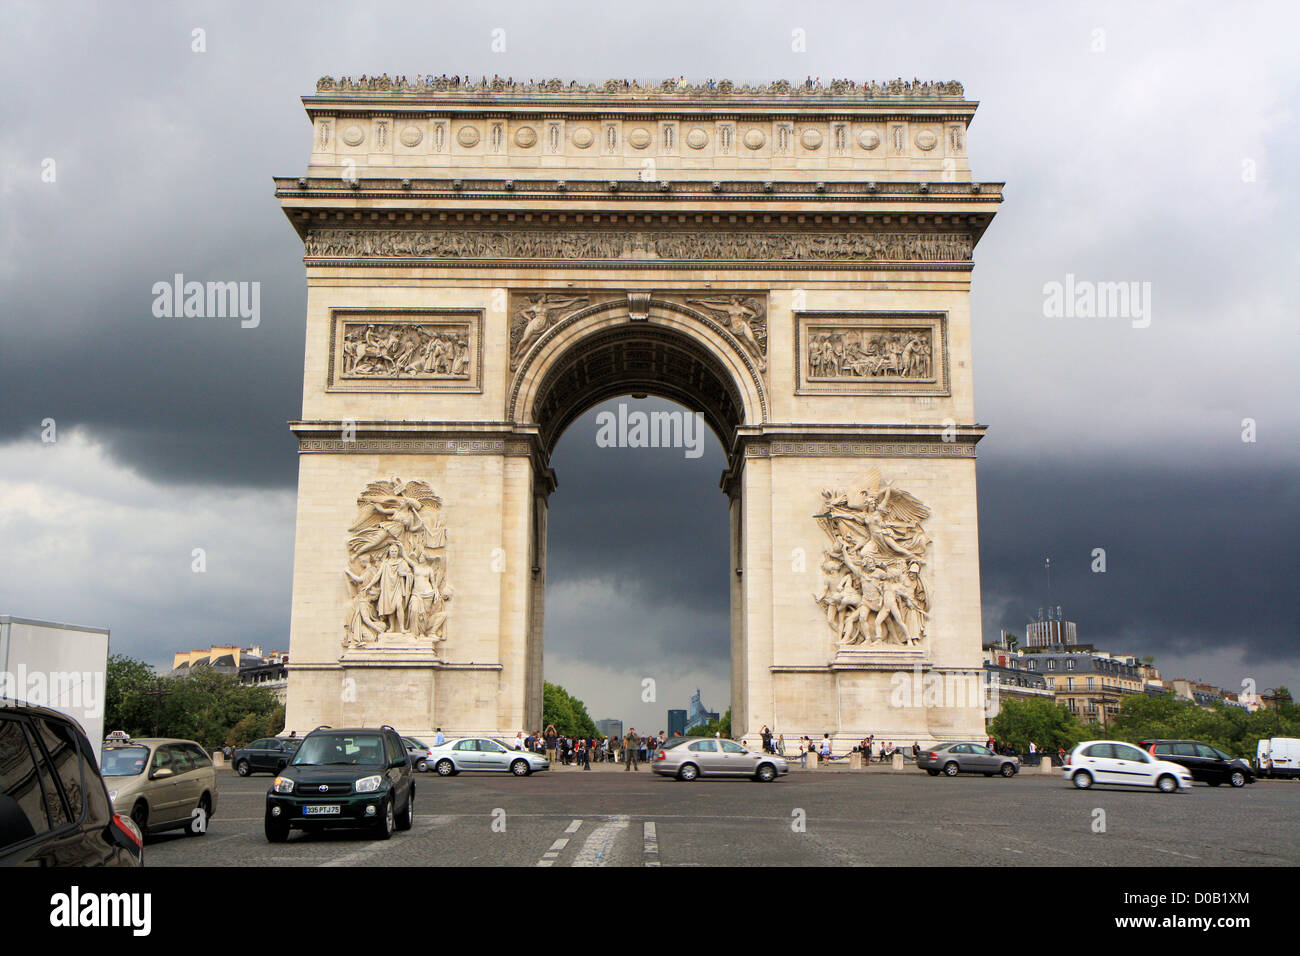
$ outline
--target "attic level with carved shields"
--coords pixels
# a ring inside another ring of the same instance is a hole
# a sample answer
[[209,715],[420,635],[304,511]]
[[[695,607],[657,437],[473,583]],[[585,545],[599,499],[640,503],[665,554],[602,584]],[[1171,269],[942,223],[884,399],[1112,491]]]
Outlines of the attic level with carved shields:
[[389,723],[410,732],[513,734],[540,726],[551,453],[564,429],[593,404],[626,394],[663,396],[702,413],[728,455],[717,506],[728,509],[731,619],[731,707],[738,736],[768,725],[790,734],[929,741],[983,734],[975,445],[985,431],[974,419],[969,295],[975,247],[1001,202],[1001,184],[972,179],[966,139],[977,105],[957,82],[711,84],[476,80],[324,77],[304,100],[311,138],[305,172],[276,180],[276,196],[303,243],[308,290],[302,417],[290,425],[301,450],[287,724],[301,733],[319,724]]

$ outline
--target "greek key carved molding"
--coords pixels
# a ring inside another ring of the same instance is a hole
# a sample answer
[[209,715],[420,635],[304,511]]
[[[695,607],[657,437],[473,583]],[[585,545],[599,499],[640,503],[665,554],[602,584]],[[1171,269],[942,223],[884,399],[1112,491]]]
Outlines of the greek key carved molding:
[[428,439],[395,437],[382,439],[366,438],[355,439],[299,437],[299,454],[367,454],[498,455],[525,457],[531,454],[532,445],[528,439]]
[[804,441],[775,440],[766,442],[750,442],[745,447],[745,458],[795,457],[827,457],[914,458],[976,458],[974,443],[969,441],[948,442],[916,441],[830,441],[810,440]]

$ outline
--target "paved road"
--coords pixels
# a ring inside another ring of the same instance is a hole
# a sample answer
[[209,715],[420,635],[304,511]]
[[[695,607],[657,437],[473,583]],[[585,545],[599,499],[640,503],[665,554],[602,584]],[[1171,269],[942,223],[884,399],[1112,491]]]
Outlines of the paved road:
[[261,830],[267,775],[244,778],[220,771],[218,813],[205,836],[161,835],[146,844],[146,865],[664,866],[905,865],[1014,866],[1047,865],[1300,866],[1300,781],[1263,781],[1240,790],[1199,786],[1183,794],[1113,790],[1075,791],[1058,778],[1027,773],[1009,780],[981,777],[933,778],[917,773],[796,773],[769,784],[737,780],[674,782],[648,773],[586,773],[566,768],[521,779],[495,774],[419,775],[415,827],[385,842],[346,832],[307,835],[296,831],[287,844],[269,845]]

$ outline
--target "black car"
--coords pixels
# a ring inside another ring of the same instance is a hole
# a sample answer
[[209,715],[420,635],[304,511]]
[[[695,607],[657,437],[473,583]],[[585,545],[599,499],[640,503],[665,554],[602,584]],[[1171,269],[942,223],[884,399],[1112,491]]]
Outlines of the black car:
[[305,737],[293,758],[273,782],[266,799],[265,834],[269,842],[284,842],[292,829],[364,828],[380,839],[388,839],[394,830],[410,830],[414,822],[415,774],[400,735],[388,725],[378,728],[318,728]]
[[133,824],[114,813],[92,748],[83,731],[72,719],[55,711],[0,698],[0,866],[141,866],[143,841]]
[[257,772],[278,773],[294,757],[302,738],[263,738],[235,750],[232,756],[232,766],[240,776],[247,776]]
[[1157,739],[1140,741],[1140,746],[1158,758],[1185,766],[1191,773],[1193,779],[1216,787],[1226,782],[1235,788],[1256,782],[1254,772],[1247,761],[1232,757],[1218,749],[1198,741]]

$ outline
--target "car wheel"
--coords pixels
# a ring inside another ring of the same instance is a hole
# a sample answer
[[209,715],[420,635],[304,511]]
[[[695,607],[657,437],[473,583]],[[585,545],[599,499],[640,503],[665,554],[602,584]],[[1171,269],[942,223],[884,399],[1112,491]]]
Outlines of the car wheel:
[[251,767],[247,760],[241,760],[235,764],[235,769],[239,776],[245,777],[251,774]]
[[1002,765],[1000,772],[1003,777],[1009,778],[1015,775],[1017,771],[1015,765],[1010,763],[1007,763]]
[[1160,777],[1157,782],[1157,786],[1160,791],[1164,793],[1170,793],[1175,792],[1178,788],[1178,782],[1174,777],[1166,774]]
[[1240,771],[1233,771],[1229,778],[1229,781],[1232,787],[1237,788],[1244,786],[1246,782],[1246,779],[1244,773]]
[[938,776],[940,772],[939,770],[930,768],[925,771],[931,776]]
[[415,768],[417,772],[425,772],[428,770],[427,759],[421,759],[416,763]]
[[699,772],[697,766],[692,763],[687,763],[682,765],[677,774],[679,780],[688,781],[692,781],[696,779]]
[[140,832],[142,839],[146,836],[147,832],[148,818],[148,808],[144,801],[139,801],[133,807],[130,814],[130,818]]
[[960,770],[958,763],[954,761],[951,761],[944,765],[943,772],[947,777],[953,777],[957,776]]
[[450,776],[456,774],[456,769],[453,763],[450,759],[442,759],[435,766],[436,772],[442,776]]
[[518,777],[527,776],[532,772],[527,760],[519,759],[512,762],[510,766],[511,773]]
[[1091,774],[1086,771],[1079,771],[1072,776],[1071,780],[1075,787],[1082,790],[1089,789],[1093,784],[1093,779]]
[[397,830],[404,831],[409,831],[413,828],[414,815],[413,806],[414,808],[415,789],[414,785],[412,785],[404,812],[396,819],[395,824]]
[[264,829],[267,840],[272,843],[282,843],[287,841],[290,830],[290,826],[288,820],[274,818],[268,815],[265,819]]
[[[188,836],[200,836],[207,832],[207,823],[211,816],[211,803],[209,795],[205,793],[201,797],[197,805],[198,815],[192,815],[189,823],[185,829]],[[202,825],[198,821],[202,819]]]
[[380,818],[376,821],[374,835],[376,839],[385,840],[390,838],[395,827],[395,816],[393,806],[393,802],[391,798],[385,801]]
[[771,782],[775,779],[777,775],[775,767],[769,763],[764,763],[757,769],[756,778],[761,782]]

